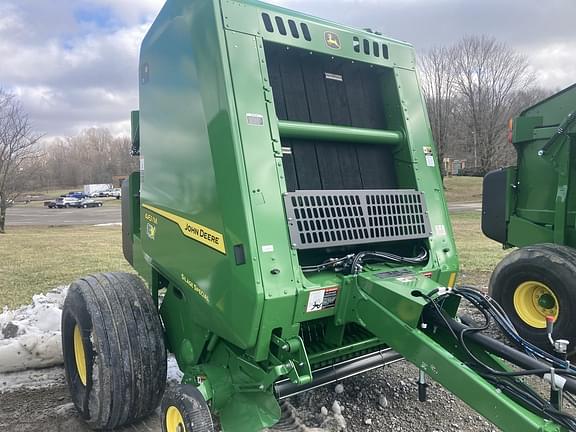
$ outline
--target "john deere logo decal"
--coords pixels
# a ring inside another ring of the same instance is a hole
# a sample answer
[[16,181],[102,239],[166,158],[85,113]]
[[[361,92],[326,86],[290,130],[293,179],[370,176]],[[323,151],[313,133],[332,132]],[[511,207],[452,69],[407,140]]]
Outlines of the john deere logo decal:
[[341,43],[339,37],[336,33],[332,32],[326,32],[324,33],[326,45],[330,48],[335,49],[341,49]]

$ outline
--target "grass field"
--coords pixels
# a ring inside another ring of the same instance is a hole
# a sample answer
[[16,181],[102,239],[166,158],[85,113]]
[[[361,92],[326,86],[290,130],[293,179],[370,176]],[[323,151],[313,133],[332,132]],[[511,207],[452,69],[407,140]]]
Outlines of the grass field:
[[444,177],[444,185],[446,197],[449,203],[468,202],[480,202],[482,198],[482,177]]
[[[91,273],[105,271],[131,271],[130,266],[124,260],[121,249],[121,227],[106,227],[70,226],[68,227],[11,227],[6,234],[0,236],[0,307],[5,304],[11,307],[29,303],[34,294],[45,292],[59,285],[67,284],[80,276]],[[480,212],[454,213],[452,217],[457,245],[461,260],[460,282],[481,287],[486,285],[493,267],[505,254],[500,245],[484,237],[480,230]]]
[[459,213],[451,214],[452,221],[455,233],[455,238],[461,266],[458,283],[475,286],[479,288],[487,287],[490,276],[495,266],[511,250],[503,250],[501,245],[485,237],[482,232],[480,226],[480,222],[481,216],[480,212],[465,212]]
[[45,292],[59,285],[68,284],[77,277],[94,272],[109,271],[131,271],[130,267],[123,258],[121,247],[121,228],[115,227],[68,226],[70,227],[11,227],[6,234],[0,235],[0,307],[5,304],[11,307],[29,303],[34,294]]

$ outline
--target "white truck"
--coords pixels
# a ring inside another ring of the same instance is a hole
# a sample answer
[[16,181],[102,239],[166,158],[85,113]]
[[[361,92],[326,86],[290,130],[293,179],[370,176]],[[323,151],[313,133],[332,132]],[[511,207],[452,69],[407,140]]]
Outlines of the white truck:
[[113,189],[113,185],[111,184],[87,184],[89,185],[84,185],[84,194],[87,196],[91,197],[95,197],[100,196],[100,194],[106,191]]

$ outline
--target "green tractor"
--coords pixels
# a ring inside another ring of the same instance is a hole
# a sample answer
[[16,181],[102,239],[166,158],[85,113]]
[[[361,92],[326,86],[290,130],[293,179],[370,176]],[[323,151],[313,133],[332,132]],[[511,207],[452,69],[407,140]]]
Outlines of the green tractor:
[[499,263],[492,275],[489,289],[491,296],[500,303],[521,335],[542,348],[553,350],[547,334],[547,318],[555,323],[553,336],[566,338],[570,342],[569,353],[576,351],[576,248],[576,196],[572,192],[576,187],[576,166],[573,162],[575,156],[573,147],[576,143],[576,84],[569,87],[523,111],[510,125],[510,140],[517,152],[517,165],[489,173],[484,180],[482,229],[486,235],[508,247],[519,247]]
[[[66,375],[75,406],[89,425],[96,429],[110,429],[138,421],[160,405],[164,432],[212,432],[214,417],[223,432],[254,432],[275,424],[281,416],[279,400],[404,358],[418,367],[418,398],[426,399],[426,376],[439,382],[503,430],[559,432],[576,429],[576,420],[562,411],[561,396],[576,392],[575,370],[564,359],[554,357],[520,340],[495,302],[474,290],[453,287],[458,269],[458,260],[428,120],[415,69],[414,49],[408,44],[252,0],[168,0],[143,41],[140,58],[140,110],[132,114],[134,155],[140,156],[140,167],[123,186],[122,203],[124,256],[139,274],[110,273],[87,276],[72,284],[64,306],[62,328]],[[454,318],[461,298],[468,298],[515,339],[516,349],[483,335],[480,323]],[[534,374],[551,382],[552,400],[534,395],[516,375]],[[166,389],[166,349],[173,353],[183,374],[182,384]]]

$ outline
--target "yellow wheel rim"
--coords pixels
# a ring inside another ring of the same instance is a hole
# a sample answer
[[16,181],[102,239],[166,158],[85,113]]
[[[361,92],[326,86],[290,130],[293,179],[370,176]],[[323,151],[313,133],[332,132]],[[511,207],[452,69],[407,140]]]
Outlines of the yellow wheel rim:
[[87,371],[85,353],[83,340],[81,330],[77,324],[74,329],[74,348],[76,367],[78,375],[83,385],[85,386],[87,382]]
[[170,406],[166,412],[166,428],[167,432],[186,432],[186,428],[184,424],[184,420],[182,415],[180,411],[175,406]]
[[526,281],[518,286],[514,292],[513,301],[515,309],[520,318],[527,324],[535,328],[543,329],[546,328],[546,316],[553,316],[556,321],[559,314],[559,304],[557,298],[552,290],[546,285],[540,282],[534,281]]

